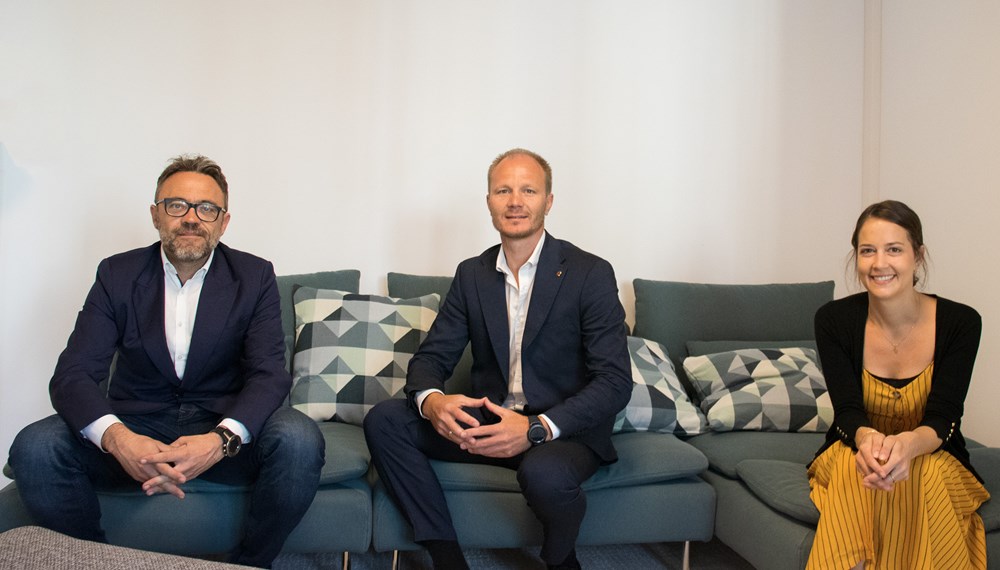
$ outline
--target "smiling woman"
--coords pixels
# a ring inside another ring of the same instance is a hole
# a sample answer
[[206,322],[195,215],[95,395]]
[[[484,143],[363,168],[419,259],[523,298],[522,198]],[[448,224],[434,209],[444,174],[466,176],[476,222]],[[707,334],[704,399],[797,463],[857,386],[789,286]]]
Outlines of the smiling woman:
[[959,428],[981,334],[981,318],[973,308],[915,290],[926,255],[919,216],[902,202],[886,201],[872,205],[859,216],[852,239],[857,277],[867,292],[828,303],[817,312],[815,322],[817,343],[835,414],[834,424],[809,470],[811,498],[821,514],[807,568],[862,568],[866,566],[899,568],[934,567],[986,568],[985,527],[976,509],[990,497],[972,466]]

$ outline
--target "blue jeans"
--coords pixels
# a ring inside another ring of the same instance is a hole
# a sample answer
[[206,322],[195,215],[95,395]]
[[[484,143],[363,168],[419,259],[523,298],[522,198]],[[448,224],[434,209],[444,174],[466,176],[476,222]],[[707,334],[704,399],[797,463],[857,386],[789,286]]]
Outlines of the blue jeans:
[[[225,458],[201,475],[202,479],[232,485],[252,485],[250,509],[240,545],[230,558],[235,563],[268,568],[313,500],[324,461],[324,440],[313,420],[293,409],[280,406],[266,422],[258,435],[233,458]],[[100,525],[101,512],[95,489],[139,489],[140,483],[131,478],[112,455],[105,453],[73,431],[57,414],[28,425],[16,437],[10,451],[10,464],[14,471],[20,495],[29,512],[40,525],[77,538],[106,542],[105,534]],[[191,404],[184,404],[149,414],[119,417],[125,425],[137,433],[168,443],[184,435],[204,434],[217,425],[220,416]]]

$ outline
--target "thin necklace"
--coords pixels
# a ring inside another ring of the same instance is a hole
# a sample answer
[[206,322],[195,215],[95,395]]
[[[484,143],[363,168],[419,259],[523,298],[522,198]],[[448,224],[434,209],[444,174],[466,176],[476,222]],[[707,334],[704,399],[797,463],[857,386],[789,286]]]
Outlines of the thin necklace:
[[893,342],[892,340],[885,331],[880,324],[876,323],[871,317],[870,313],[868,319],[874,324],[875,324],[879,331],[882,335],[892,347],[894,354],[898,354],[898,347],[906,341],[914,329],[920,318],[913,322],[905,335],[897,342]]

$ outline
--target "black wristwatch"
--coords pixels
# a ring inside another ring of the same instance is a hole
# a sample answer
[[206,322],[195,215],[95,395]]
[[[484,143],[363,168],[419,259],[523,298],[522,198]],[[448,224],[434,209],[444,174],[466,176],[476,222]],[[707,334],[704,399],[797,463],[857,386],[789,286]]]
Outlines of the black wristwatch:
[[527,439],[534,445],[538,445],[545,442],[548,435],[548,433],[541,419],[537,416],[531,415],[533,416],[528,416],[529,426],[527,432]]
[[222,439],[222,450],[225,457],[233,457],[237,455],[241,449],[242,441],[240,436],[225,426],[220,425],[210,431],[219,435]]

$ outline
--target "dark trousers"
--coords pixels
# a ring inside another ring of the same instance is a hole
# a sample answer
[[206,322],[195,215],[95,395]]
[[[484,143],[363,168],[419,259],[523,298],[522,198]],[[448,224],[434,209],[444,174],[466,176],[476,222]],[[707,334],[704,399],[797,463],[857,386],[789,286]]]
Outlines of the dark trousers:
[[[544,536],[541,557],[549,564],[561,563],[574,547],[586,509],[586,497],[580,485],[596,472],[600,464],[598,456],[586,446],[578,442],[557,440],[533,447],[521,455],[506,459],[496,459],[470,454],[444,438],[404,400],[395,399],[381,402],[368,413],[364,422],[366,439],[379,475],[413,529],[416,541],[439,540],[458,540],[441,486],[430,464],[430,459],[469,463],[489,464],[517,470],[517,479],[529,505],[543,526]],[[479,410],[469,410],[474,416]]]
[[[253,484],[250,510],[240,545],[232,555],[232,562],[253,566],[269,567],[313,500],[324,460],[324,440],[312,419],[291,408],[280,407],[269,418],[259,434],[233,458],[225,458],[200,475],[201,479],[232,485]],[[138,490],[141,485],[127,474],[114,457],[74,433],[61,417],[54,415],[27,426],[16,437],[10,452],[10,461],[23,503],[39,525],[77,538],[107,542],[100,524],[101,512],[95,489],[129,488]],[[119,417],[126,426],[139,433],[169,444],[182,435],[204,434],[217,425],[220,416],[192,405],[186,404],[149,414]]]

